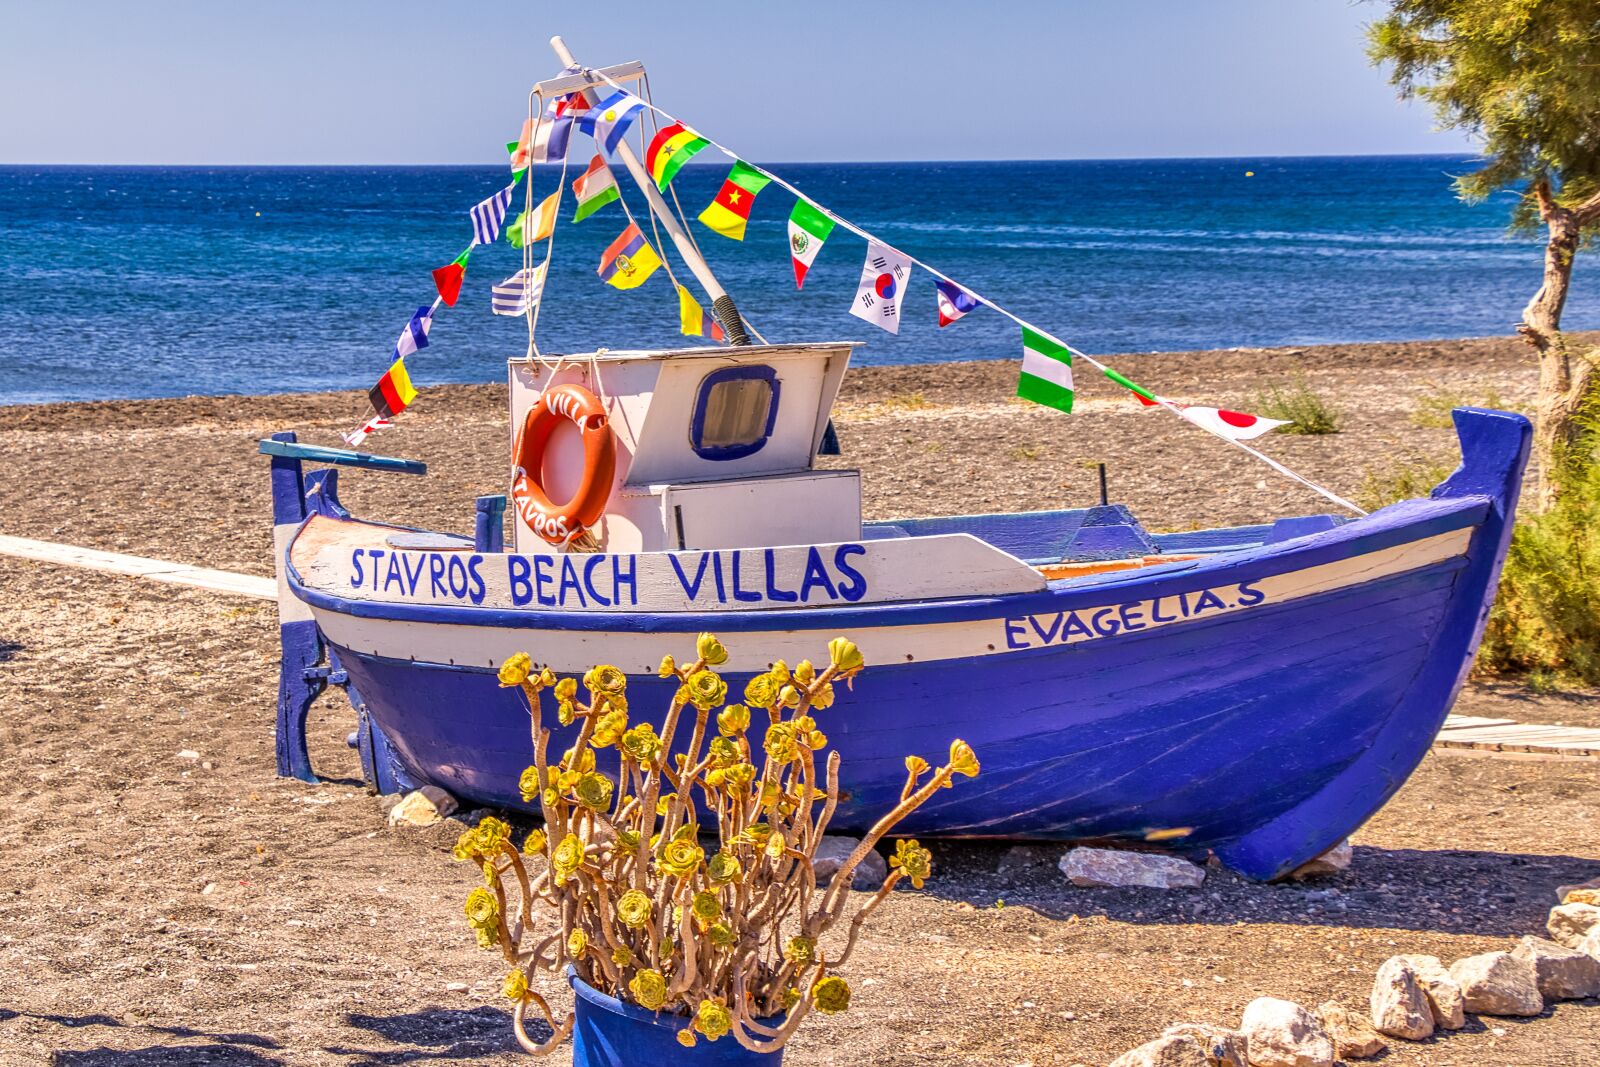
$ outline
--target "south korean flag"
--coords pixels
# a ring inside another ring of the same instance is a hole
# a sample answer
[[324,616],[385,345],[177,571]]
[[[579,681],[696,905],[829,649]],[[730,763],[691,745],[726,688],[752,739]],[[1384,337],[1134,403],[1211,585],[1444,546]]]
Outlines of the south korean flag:
[[857,292],[851,308],[852,315],[879,326],[890,333],[897,334],[905,287],[910,275],[912,263],[910,258],[890,247],[870,240]]

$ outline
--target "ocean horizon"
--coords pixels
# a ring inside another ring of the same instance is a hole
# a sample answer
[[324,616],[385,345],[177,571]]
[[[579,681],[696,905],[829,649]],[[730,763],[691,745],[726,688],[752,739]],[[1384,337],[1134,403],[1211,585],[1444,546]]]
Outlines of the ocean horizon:
[[[1450,179],[1475,165],[1468,155],[1413,155],[763,164],[830,209],[1087,353],[1101,354],[1507,335],[1540,280],[1542,241],[1506,233],[1512,193],[1473,206],[1456,200]],[[494,166],[98,166],[13,164],[0,169],[0,404],[366,388],[383,373],[408,316],[436,296],[430,275],[471,243],[470,207],[507,183],[506,169]],[[866,244],[839,227],[825,244],[801,292],[794,285],[784,225],[794,198],[775,185],[759,194],[745,241],[730,241],[692,221],[720,185],[726,166],[687,165],[674,183],[697,242],[751,324],[771,341],[859,339],[858,366],[1018,357],[1019,330],[985,307],[940,330],[931,275],[912,272],[898,337],[848,315]],[[614,291],[595,276],[601,251],[627,224],[614,204],[573,226],[571,192],[564,198],[537,340],[544,353],[688,345],[678,330],[677,297],[665,270],[634,291]],[[524,321],[490,314],[489,288],[521,267],[521,253],[502,241],[474,250],[459,303],[436,314],[428,348],[406,360],[415,385],[503,380],[505,359],[526,350]],[[1585,290],[1582,263],[1564,321],[1572,330],[1600,326],[1600,295]],[[555,190],[559,167],[533,168],[537,198]],[[625,196],[653,244],[641,197],[618,169]],[[588,142],[578,140],[566,181],[581,173]],[[669,247],[669,263],[681,280],[689,276]]]

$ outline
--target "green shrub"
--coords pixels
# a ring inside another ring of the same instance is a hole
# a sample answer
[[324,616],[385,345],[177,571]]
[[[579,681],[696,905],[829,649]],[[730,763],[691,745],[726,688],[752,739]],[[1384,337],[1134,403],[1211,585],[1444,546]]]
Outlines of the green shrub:
[[1480,400],[1474,401],[1464,394],[1435,387],[1434,391],[1421,397],[1410,414],[1410,420],[1414,425],[1425,428],[1441,428],[1448,429],[1453,427],[1452,410],[1458,407],[1480,407],[1505,410],[1504,402],[1496,391],[1490,390],[1483,395]]
[[1396,462],[1388,466],[1365,471],[1361,489],[1355,495],[1355,502],[1368,511],[1376,510],[1405,499],[1426,497],[1437,484],[1445,479],[1454,469],[1453,465],[1430,460],[1419,464]]
[[1280,432],[1309,435],[1337,434],[1341,413],[1310,387],[1303,372],[1298,372],[1290,383],[1275,383],[1257,395],[1254,404],[1254,413],[1266,418],[1288,421],[1289,425],[1278,428]]

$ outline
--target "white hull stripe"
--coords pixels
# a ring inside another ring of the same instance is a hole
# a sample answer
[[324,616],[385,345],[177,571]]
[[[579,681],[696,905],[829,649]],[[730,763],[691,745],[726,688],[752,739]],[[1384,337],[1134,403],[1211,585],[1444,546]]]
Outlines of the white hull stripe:
[[[1473,532],[1470,528],[1447,532],[1372,553],[1250,581],[1153,599],[1118,599],[1110,588],[1101,607],[955,622],[848,628],[870,665],[962,659],[1096,640],[1278,604],[1398,575],[1463,555]],[[695,633],[534,629],[374,619],[318,608],[313,613],[328,638],[341,647],[388,658],[491,668],[518,652],[528,652],[537,663],[562,671],[580,671],[598,662],[612,663],[631,673],[653,672],[664,653],[682,657],[692,650]],[[743,640],[736,630],[721,634],[730,646],[729,672],[751,672],[764,669],[772,659],[819,658],[838,627],[830,629],[764,630]]]

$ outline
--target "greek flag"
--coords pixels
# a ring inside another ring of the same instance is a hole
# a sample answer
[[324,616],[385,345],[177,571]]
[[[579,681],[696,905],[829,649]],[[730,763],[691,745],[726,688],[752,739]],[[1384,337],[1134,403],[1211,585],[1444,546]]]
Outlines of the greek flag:
[[488,245],[492,244],[498,239],[516,184],[514,180],[511,185],[473,207],[470,213],[474,230],[474,243]]
[[540,301],[547,263],[533,268],[525,268],[492,287],[491,309],[494,314],[512,316],[524,314]]

